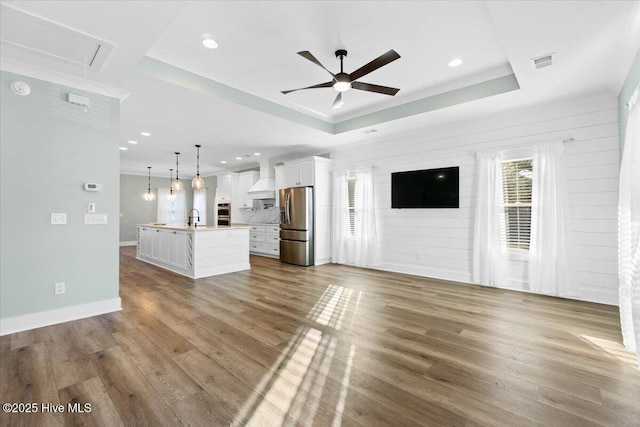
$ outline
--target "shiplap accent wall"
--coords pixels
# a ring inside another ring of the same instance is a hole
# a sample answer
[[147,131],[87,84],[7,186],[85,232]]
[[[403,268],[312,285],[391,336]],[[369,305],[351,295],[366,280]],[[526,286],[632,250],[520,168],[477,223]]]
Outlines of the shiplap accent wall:
[[[578,299],[617,305],[617,235],[616,229],[619,169],[618,124],[617,98],[604,92],[588,96],[496,114],[465,121],[437,126],[424,131],[386,139],[382,138],[340,147],[330,152],[335,171],[362,166],[375,166],[374,179],[378,231],[381,244],[381,269],[417,275],[466,282],[472,282],[472,259],[475,192],[475,160],[472,153],[480,150],[506,148],[571,138],[576,141],[565,144],[569,198],[574,271],[581,295]],[[434,168],[460,166],[460,209],[391,209],[391,172]],[[514,259],[510,283],[505,287],[528,291],[526,261]]]

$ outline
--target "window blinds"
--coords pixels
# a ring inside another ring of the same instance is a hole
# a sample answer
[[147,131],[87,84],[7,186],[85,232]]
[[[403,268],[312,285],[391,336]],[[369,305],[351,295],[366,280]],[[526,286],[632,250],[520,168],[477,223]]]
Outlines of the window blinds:
[[530,245],[531,227],[532,165],[532,159],[522,159],[520,160],[508,161],[502,162],[503,203],[505,215],[504,232],[507,248],[519,250],[528,250]]
[[355,177],[347,179],[348,200],[349,222],[349,232],[351,236],[355,236],[355,198],[356,178]]

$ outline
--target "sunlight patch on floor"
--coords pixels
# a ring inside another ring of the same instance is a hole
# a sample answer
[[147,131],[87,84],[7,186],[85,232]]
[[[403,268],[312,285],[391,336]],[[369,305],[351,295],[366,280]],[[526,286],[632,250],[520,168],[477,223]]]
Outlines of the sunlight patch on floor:
[[[338,362],[339,367],[344,365],[344,372],[336,372],[335,356],[339,343],[339,339],[329,333],[310,327],[299,329],[270,368],[271,372],[263,377],[257,385],[253,387],[254,393],[245,403],[235,418],[246,426],[264,426],[266,422],[271,426],[287,424],[286,414],[298,421],[316,420],[321,400],[326,402],[327,380],[331,376],[335,399],[335,406],[328,415],[326,406],[321,415],[332,427],[340,427],[347,399],[352,364],[356,348],[355,344],[350,346],[346,364]],[[343,324],[344,317],[348,307],[352,300],[353,290],[339,286],[328,285],[309,312],[306,318],[319,324],[339,330]],[[361,296],[358,292],[356,304]]]
[[343,319],[351,298],[353,291],[350,289],[329,284],[307,316],[307,318],[323,325],[332,327],[338,330],[342,328]]
[[350,350],[348,359],[341,384],[340,396],[335,409],[335,413],[333,422],[331,427],[340,427],[341,423],[342,415],[344,410],[348,389],[350,379],[351,369],[355,352],[355,345],[352,344]]
[[638,366],[638,361],[636,355],[625,349],[623,345],[619,343],[595,337],[584,335],[580,335],[582,338],[622,361],[631,365],[635,370],[640,370],[640,366]]
[[[274,403],[282,411],[282,415],[288,413],[301,385],[305,375],[310,366],[323,334],[319,331],[314,329],[308,329],[300,342],[291,342],[283,354],[290,356],[285,362],[281,370],[275,377],[268,390],[265,391],[263,400],[254,411],[246,426],[254,425],[259,427],[268,413],[263,413],[269,410],[264,400]],[[278,425],[284,423],[284,418],[280,419],[276,419],[270,418],[274,425]]]

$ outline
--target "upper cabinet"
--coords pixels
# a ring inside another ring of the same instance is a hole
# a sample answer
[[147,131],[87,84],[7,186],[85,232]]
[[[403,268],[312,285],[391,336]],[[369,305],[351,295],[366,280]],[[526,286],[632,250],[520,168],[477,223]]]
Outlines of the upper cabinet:
[[314,186],[314,164],[313,159],[305,159],[298,161],[285,163],[284,170],[284,176],[285,188],[293,187],[310,186]]
[[247,172],[243,172],[238,174],[238,197],[237,201],[234,197],[233,203],[237,205],[242,208],[253,208],[253,199],[247,191],[256,183],[259,178],[259,172],[255,171],[249,171]]
[[216,194],[218,203],[231,203],[233,191],[233,183],[236,178],[234,173],[225,173],[217,175],[217,190]]

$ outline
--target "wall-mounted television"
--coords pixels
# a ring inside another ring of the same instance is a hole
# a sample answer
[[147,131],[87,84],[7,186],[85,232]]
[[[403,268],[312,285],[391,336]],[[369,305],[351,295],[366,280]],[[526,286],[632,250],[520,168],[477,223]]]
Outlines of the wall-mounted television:
[[442,168],[391,173],[391,207],[396,209],[413,208],[459,208],[459,167]]

